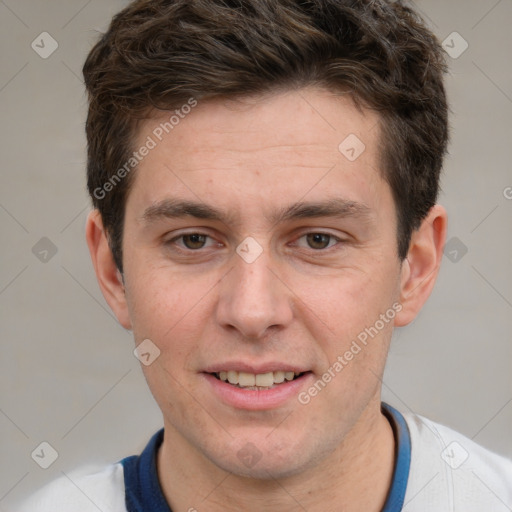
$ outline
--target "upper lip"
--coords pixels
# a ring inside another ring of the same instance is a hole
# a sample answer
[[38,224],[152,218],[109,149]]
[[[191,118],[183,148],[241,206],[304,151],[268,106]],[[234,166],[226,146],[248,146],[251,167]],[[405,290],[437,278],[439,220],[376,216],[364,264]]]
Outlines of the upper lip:
[[227,362],[213,364],[205,368],[202,372],[209,373],[218,373],[222,371],[231,371],[244,372],[252,374],[261,374],[278,371],[301,373],[309,371],[304,366],[281,362],[269,362],[257,364],[250,364],[246,362],[238,361],[231,361]]

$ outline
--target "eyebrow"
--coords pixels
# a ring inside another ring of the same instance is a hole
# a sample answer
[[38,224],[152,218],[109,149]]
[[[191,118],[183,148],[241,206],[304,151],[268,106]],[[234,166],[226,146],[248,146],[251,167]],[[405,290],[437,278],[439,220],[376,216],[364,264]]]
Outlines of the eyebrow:
[[[325,217],[340,218],[354,217],[368,220],[373,217],[373,210],[365,204],[340,198],[335,198],[324,201],[316,202],[299,202],[273,212],[268,219],[273,225],[294,220]],[[228,225],[237,223],[237,218],[232,214],[202,202],[168,198],[146,208],[141,218],[147,224],[164,219],[169,219],[189,217],[221,222]]]

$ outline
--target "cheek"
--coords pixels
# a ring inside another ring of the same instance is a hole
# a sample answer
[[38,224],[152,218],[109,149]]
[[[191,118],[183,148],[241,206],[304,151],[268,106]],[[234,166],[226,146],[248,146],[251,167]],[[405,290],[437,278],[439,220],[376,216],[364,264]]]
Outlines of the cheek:
[[191,277],[180,275],[166,267],[149,269],[144,272],[134,272],[132,280],[127,272],[126,288],[128,305],[132,322],[134,335],[136,340],[148,338],[163,348],[172,343],[174,351],[186,346],[202,326],[202,318],[207,318],[208,296],[213,290],[217,281],[214,276]]
[[[372,269],[367,266],[348,270],[329,278],[313,280],[304,279],[300,288],[297,280],[295,286],[297,294],[301,299],[301,316],[305,319],[309,319],[309,327],[318,331],[319,343],[326,339],[334,340],[334,345],[339,349],[343,348],[349,340],[355,339],[361,331],[374,325],[379,319],[381,314],[385,314],[392,306],[399,296],[399,273],[397,265],[389,266],[385,268]],[[379,324],[380,330],[388,334],[393,322],[389,322],[383,327]]]

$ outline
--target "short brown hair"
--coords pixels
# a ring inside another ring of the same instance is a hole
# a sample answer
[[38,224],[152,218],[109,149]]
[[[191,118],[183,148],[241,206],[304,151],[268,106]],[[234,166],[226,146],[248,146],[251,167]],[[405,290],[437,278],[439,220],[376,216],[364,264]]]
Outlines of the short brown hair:
[[99,198],[97,193],[130,157],[140,120],[158,109],[170,110],[186,103],[192,98],[202,101],[219,97],[242,97],[276,90],[297,89],[310,85],[350,94],[357,104],[376,110],[380,114],[382,141],[382,173],[392,190],[397,212],[397,252],[401,259],[406,257],[412,231],[417,229],[437,199],[440,172],[448,141],[448,111],[443,79],[446,68],[444,53],[437,40],[414,11],[400,1],[370,0],[137,0],[114,17],[108,30],[90,52],[83,69],[89,100],[89,110],[86,127],[88,146],[88,188],[95,207],[100,211],[116,264],[122,272],[122,235],[126,200],[133,177],[132,172]]

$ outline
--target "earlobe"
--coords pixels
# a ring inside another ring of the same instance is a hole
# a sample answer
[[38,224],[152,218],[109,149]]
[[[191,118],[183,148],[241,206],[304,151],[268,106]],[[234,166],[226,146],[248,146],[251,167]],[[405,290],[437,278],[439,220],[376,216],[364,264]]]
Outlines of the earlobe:
[[105,299],[120,323],[126,329],[131,329],[131,324],[125,294],[125,290],[123,278],[114,261],[112,253],[99,211],[95,210],[89,214],[86,225],[86,238],[99,286]]
[[400,299],[403,309],[395,318],[395,326],[404,326],[410,323],[417,315],[432,292],[439,270],[442,258],[447,228],[447,216],[446,211],[441,205],[434,205],[418,229],[413,232],[407,256],[402,265],[402,270],[400,290]]

